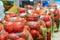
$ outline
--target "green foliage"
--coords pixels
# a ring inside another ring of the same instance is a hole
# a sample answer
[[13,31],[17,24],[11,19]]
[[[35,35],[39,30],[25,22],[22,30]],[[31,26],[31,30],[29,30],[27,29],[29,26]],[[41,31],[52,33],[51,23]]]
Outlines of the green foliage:
[[4,5],[13,5],[13,2],[11,1],[3,1]]
[[38,38],[34,38],[34,40],[40,40]]

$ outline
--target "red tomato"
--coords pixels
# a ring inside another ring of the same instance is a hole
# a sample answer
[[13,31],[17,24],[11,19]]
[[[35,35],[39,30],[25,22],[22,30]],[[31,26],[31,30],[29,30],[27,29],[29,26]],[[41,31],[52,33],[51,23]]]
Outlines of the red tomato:
[[3,28],[4,27],[0,25],[0,32]]
[[50,13],[49,11],[48,15],[52,15],[51,11]]
[[60,11],[56,10],[54,12],[54,19],[55,21],[59,20],[59,12]]
[[28,25],[24,25],[24,29],[28,29],[30,32],[30,27]]
[[20,18],[20,17],[15,21],[18,22],[24,22],[22,23],[26,22],[25,18]]
[[42,25],[40,25],[40,29],[44,28],[44,26]]
[[24,18],[26,15],[26,13],[18,13],[18,16]]
[[31,30],[30,32],[33,37],[38,37],[39,36],[39,32],[35,30]]
[[6,15],[9,15],[11,17],[15,17],[16,15],[16,13],[12,12],[11,12]]
[[41,10],[35,10],[36,13],[39,14],[41,13]]
[[0,40],[7,40],[7,39],[4,35],[0,34]]
[[50,21],[50,20],[49,16],[45,16],[41,19],[46,22],[49,21]]
[[39,40],[44,40],[44,37],[41,35],[39,35]]
[[26,5],[26,8],[28,9],[32,9],[34,8],[30,5]]
[[57,17],[54,17],[54,21],[55,21],[59,20],[59,16],[55,16]]
[[5,20],[7,20],[8,21],[10,17],[11,16],[7,15],[5,16]]
[[7,21],[4,23],[4,26],[9,26],[13,24],[13,22]]
[[3,32],[2,34],[7,38],[9,34],[8,32]]
[[4,25],[5,32],[6,31],[10,33],[13,32],[13,26],[12,22],[6,22]]
[[59,19],[60,17],[60,12],[59,14]]
[[13,27],[9,26],[11,27],[5,27],[5,31],[6,31],[10,33],[14,32],[13,31]]
[[22,32],[24,27],[23,28],[23,23],[21,22],[15,22],[14,32]]
[[8,38],[12,40],[16,39],[17,37],[18,36],[14,33],[12,33],[8,35]]
[[25,13],[26,9],[25,11],[25,8],[20,8],[19,11],[19,13]]
[[38,23],[34,25],[32,26],[34,26],[33,29],[38,30],[40,30],[40,24]]
[[52,15],[49,15],[49,18],[52,19]]
[[18,17],[17,18],[15,21],[16,22],[22,22],[24,20],[22,18]]
[[32,10],[32,13],[35,13],[35,10]]
[[13,12],[8,13],[5,17],[5,20],[10,21],[8,20],[12,17],[16,17],[17,15]]
[[41,5],[42,4],[38,3],[37,2],[36,7],[40,7]]
[[[0,34],[1,39],[3,39],[7,40],[8,38],[8,32],[6,32],[2,30]],[[2,37],[1,38],[1,36],[2,36]]]
[[33,13],[32,15],[33,17],[37,17],[39,15],[37,13]]
[[42,11],[41,11],[40,15],[44,15],[45,17],[46,13]]
[[26,20],[29,21],[37,21],[39,19],[35,17],[27,17]]
[[52,22],[48,21],[46,23],[46,27],[49,28],[51,28],[52,24]]
[[15,40],[26,40],[23,38],[18,38]]
[[57,10],[54,10],[54,14],[60,15],[59,14],[59,10],[55,9]]

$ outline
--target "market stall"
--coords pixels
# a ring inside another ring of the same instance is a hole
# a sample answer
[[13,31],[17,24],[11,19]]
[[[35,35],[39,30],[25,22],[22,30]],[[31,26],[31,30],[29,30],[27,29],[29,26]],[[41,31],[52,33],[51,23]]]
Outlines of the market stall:
[[[1,10],[2,8],[3,9],[3,11],[2,9],[0,12],[2,12],[5,14],[3,18],[3,20],[1,17],[0,24],[0,40],[58,40],[59,38],[59,36],[58,35],[60,35],[60,25],[59,27],[60,23],[60,12],[58,8],[59,7],[56,3],[55,1],[55,4],[53,0],[51,3],[51,0],[47,1],[48,0],[44,0],[40,1],[42,0],[36,1],[32,0],[28,1],[27,0],[25,1],[24,1],[20,0],[22,1],[18,0],[6,0],[4,1],[4,0],[0,2],[3,2],[1,3],[5,5],[1,5],[0,6],[2,6]],[[3,7],[4,8],[5,8],[6,11],[4,12],[4,11]],[[3,13],[0,13],[0,15],[1,14]],[[55,34],[59,34],[57,35]],[[56,37],[58,36],[58,38]],[[21,5],[23,6],[20,6]],[[9,10],[6,10],[7,9]]]

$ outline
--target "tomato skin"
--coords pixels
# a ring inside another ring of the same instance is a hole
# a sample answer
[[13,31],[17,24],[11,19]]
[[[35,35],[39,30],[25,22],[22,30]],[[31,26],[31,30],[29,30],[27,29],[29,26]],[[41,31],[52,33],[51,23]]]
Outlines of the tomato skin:
[[3,27],[4,26],[0,25],[0,31],[3,30]]
[[10,33],[8,36],[9,39],[13,40],[17,38],[17,35],[14,33]]
[[41,19],[45,22],[50,21],[50,17],[45,15],[44,16],[43,14]]
[[13,28],[11,26],[9,27],[5,27],[5,31],[9,32],[9,33],[13,32]]
[[57,17],[54,17],[54,21],[55,21],[59,20],[59,16],[55,16]]
[[39,35],[39,40],[44,40],[44,37],[41,35]]
[[60,11],[59,13],[59,19],[60,17]]
[[4,19],[8,21],[10,17],[9,15],[6,15]]
[[30,31],[30,26],[26,25],[24,25],[24,29],[26,29]]
[[11,12],[7,14],[4,19],[7,21],[10,21],[8,20],[12,17],[16,17],[17,15],[13,12]]
[[6,15],[9,15],[11,17],[13,17],[18,16],[13,12],[11,12]]
[[9,34],[9,33],[5,31],[3,34],[7,39]]
[[40,24],[38,23],[39,24],[35,24],[33,27],[33,29],[38,30],[40,30]]
[[25,8],[20,8],[19,11],[19,13],[25,13],[26,9],[25,11]]
[[38,3],[37,2],[36,7],[40,7],[41,5],[42,4]]
[[59,14],[59,19],[60,17],[60,12]]
[[46,27],[49,28],[51,28],[52,24],[52,22],[48,21],[46,23]]
[[32,16],[33,17],[38,17],[38,14],[37,13],[33,13]]
[[15,40],[26,40],[23,38],[18,38]]
[[52,15],[49,15],[49,18],[52,19]]
[[39,36],[39,32],[35,30],[31,30],[30,32],[33,37],[38,37]]
[[23,28],[24,23],[19,21],[20,22],[16,21],[14,22],[8,21],[4,23],[4,27],[5,31],[10,32],[8,33],[13,33],[22,32],[24,27]]
[[29,21],[36,21],[38,19],[35,17],[27,17],[26,20]]
[[35,10],[36,13],[39,14],[41,13],[41,10]]
[[45,16],[46,16],[46,13],[43,11],[41,11],[40,15]]
[[54,21],[55,21],[59,20],[59,10],[55,9],[57,10],[54,10]]
[[28,9],[32,9],[34,8],[30,5],[26,5],[26,8]]
[[23,23],[21,22],[15,22],[15,27],[13,27],[14,32],[18,33],[16,32],[22,32],[24,27],[23,28]]
[[4,27],[5,31],[9,32],[9,33],[13,32],[13,26],[12,22],[6,21],[8,22],[4,23]]
[[59,10],[55,9],[54,12],[54,14],[59,14]]
[[4,35],[0,34],[0,40],[7,40],[7,39]]

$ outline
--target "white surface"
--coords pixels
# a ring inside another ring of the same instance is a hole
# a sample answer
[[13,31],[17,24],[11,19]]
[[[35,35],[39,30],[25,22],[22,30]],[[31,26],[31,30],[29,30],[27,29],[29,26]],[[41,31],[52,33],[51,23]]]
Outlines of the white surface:
[[4,2],[0,1],[0,20],[4,19],[5,14],[4,13],[4,8],[3,3]]
[[55,32],[52,38],[52,40],[60,40],[60,31],[56,33]]

